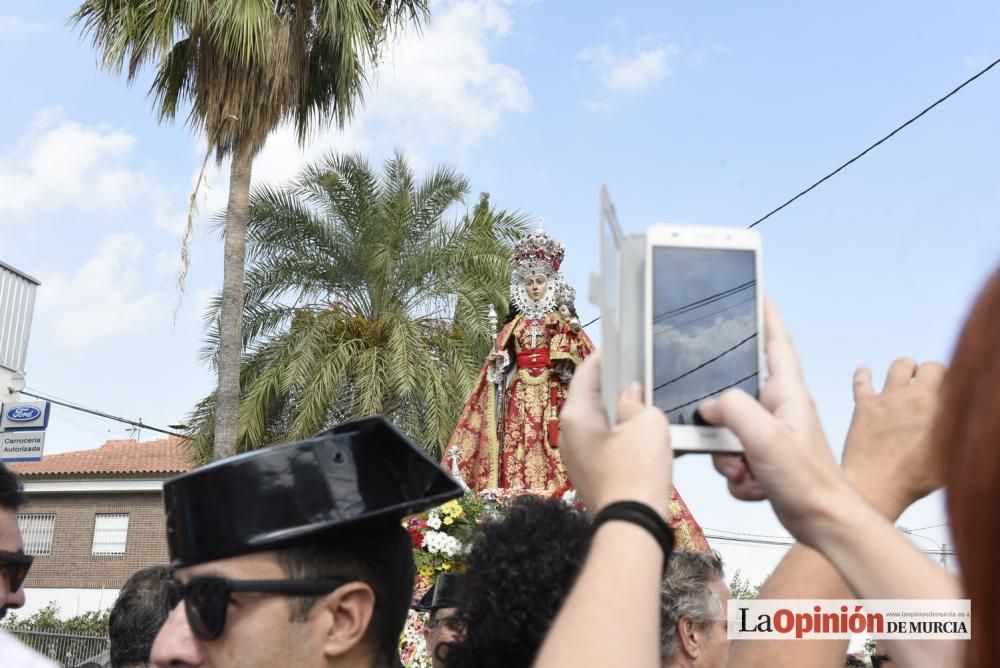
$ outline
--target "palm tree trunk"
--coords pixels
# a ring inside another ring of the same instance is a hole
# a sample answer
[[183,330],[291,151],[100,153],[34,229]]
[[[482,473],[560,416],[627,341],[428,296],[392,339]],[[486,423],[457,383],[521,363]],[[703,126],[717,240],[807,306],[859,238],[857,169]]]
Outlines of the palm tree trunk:
[[225,227],[223,288],[220,315],[220,339],[218,359],[218,386],[215,412],[213,458],[218,459],[234,454],[237,443],[240,396],[240,369],[242,342],[242,322],[244,303],[244,288],[246,233],[249,210],[249,195],[253,158],[252,152],[237,146],[232,156],[228,202]]

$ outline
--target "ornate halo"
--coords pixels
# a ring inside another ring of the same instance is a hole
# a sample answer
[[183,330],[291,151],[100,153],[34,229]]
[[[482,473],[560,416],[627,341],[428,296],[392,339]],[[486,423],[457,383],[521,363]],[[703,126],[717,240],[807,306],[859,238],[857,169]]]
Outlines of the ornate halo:
[[[512,305],[529,318],[536,319],[556,310],[557,296],[566,283],[558,270],[565,255],[565,246],[545,233],[539,220],[540,226],[535,232],[524,237],[515,244],[511,260],[511,271],[510,294]],[[536,301],[530,298],[525,291],[524,283],[527,278],[535,275],[545,275],[549,281],[548,290],[542,300]]]
[[[542,318],[545,314],[557,310],[556,301],[556,296],[564,282],[560,273],[553,271],[551,265],[543,261],[521,264],[512,274],[510,286],[510,294],[511,302],[519,312],[532,319]],[[544,297],[537,301],[527,295],[524,283],[527,278],[535,275],[545,275],[548,280],[548,288]]]

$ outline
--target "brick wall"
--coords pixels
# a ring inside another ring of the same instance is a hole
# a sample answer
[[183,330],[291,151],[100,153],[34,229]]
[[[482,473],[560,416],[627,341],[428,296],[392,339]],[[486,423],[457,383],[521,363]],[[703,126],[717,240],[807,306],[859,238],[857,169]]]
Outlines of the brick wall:
[[[28,494],[28,503],[19,511],[23,513],[55,513],[55,522],[51,554],[36,556],[25,585],[29,588],[120,588],[133,572],[147,566],[166,563],[168,559],[165,532],[165,520],[161,492],[81,494]],[[95,516],[99,513],[129,513],[129,521],[125,555],[92,556]]]

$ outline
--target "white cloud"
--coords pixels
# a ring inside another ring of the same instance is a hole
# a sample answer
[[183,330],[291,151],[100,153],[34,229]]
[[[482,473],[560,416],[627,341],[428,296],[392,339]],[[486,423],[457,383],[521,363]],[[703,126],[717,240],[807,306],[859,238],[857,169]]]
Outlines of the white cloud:
[[136,142],[135,137],[123,131],[83,125],[66,119],[57,109],[39,113],[26,136],[22,137],[14,148],[0,154],[0,214],[19,216],[40,212],[51,212],[69,208],[76,210],[119,211],[149,188],[146,179],[125,164]]
[[610,91],[636,93],[647,90],[671,73],[668,63],[669,59],[679,54],[681,50],[675,45],[660,45],[645,49],[637,47],[630,53],[615,52],[606,44],[586,48],[578,55],[581,59],[590,63],[604,86]]
[[[315,129],[303,149],[292,126],[286,124],[275,130],[254,162],[252,177],[254,185],[279,185],[297,176],[303,166],[329,153],[359,152],[366,155],[387,155],[396,148],[402,150],[417,174],[429,165],[426,155],[439,146],[452,150],[469,146],[498,131],[505,113],[525,113],[531,109],[532,96],[520,72],[496,60],[491,50],[513,29],[508,0],[439,0],[432,2],[430,23],[419,32],[408,28],[388,52],[376,72],[370,75],[371,86],[351,122],[343,130],[330,125]],[[225,209],[228,190],[228,162],[220,166],[210,160],[198,202],[199,222]],[[178,234],[183,230],[183,216],[172,212],[157,217],[158,226]],[[202,140],[194,152],[203,159],[205,148]],[[192,173],[192,188],[198,169]]]
[[[343,130],[329,126],[318,129],[303,150],[292,127],[286,125],[275,131],[254,163],[253,182],[277,184],[296,176],[303,164],[330,152],[387,153],[396,148],[404,150],[415,169],[427,162],[421,155],[438,146],[465,148],[497,132],[507,113],[526,113],[532,106],[532,97],[520,71],[497,61],[492,52],[496,44],[510,33],[514,22],[504,0],[442,0],[432,3],[430,23],[420,32],[409,28],[389,50],[370,79],[372,84],[351,123]],[[223,194],[220,205],[224,207],[227,175],[210,164],[208,186]]]
[[24,20],[16,16],[8,15],[0,15],[0,35],[8,37],[20,37],[46,31],[50,28],[44,24],[36,22]]
[[39,291],[38,320],[51,336],[54,344],[65,349],[80,350],[101,339],[131,335],[147,330],[161,321],[165,312],[163,296],[154,292],[142,292],[139,285],[139,277],[147,272],[143,262],[144,246],[139,237],[129,234],[109,234],[103,238],[97,251],[72,275],[57,273],[42,277],[42,286]]

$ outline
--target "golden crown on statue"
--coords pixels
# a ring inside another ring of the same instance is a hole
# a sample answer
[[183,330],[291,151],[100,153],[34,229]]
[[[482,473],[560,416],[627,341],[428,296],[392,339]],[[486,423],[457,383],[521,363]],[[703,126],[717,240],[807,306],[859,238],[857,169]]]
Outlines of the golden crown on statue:
[[546,234],[540,225],[539,229],[519,240],[514,247],[512,260],[515,268],[522,267],[526,265],[536,265],[540,261],[550,266],[553,272],[558,271],[565,256],[565,245]]

